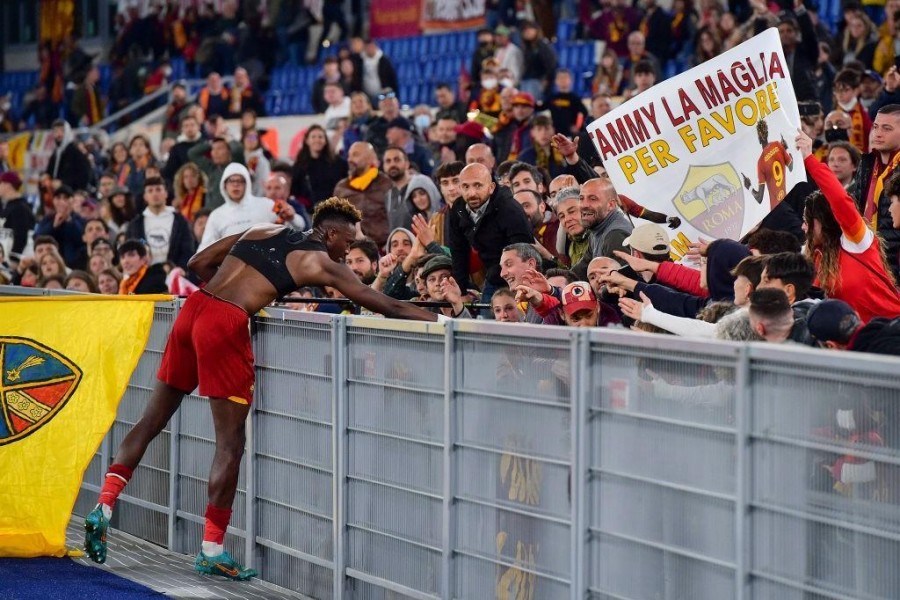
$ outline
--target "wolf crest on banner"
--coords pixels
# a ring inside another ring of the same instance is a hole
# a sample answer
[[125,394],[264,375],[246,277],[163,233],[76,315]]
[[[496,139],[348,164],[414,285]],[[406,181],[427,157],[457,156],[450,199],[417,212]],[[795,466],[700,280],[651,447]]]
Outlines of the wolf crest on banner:
[[64,406],[74,393],[83,377],[81,369],[61,354],[33,340],[14,337],[0,337],[0,426],[0,446],[17,441],[33,433],[49,422]]
[[732,165],[726,162],[714,165],[691,166],[686,175],[684,181],[672,200],[673,204],[684,219],[691,223],[694,228],[713,238],[739,238],[744,216],[744,195],[738,174]]

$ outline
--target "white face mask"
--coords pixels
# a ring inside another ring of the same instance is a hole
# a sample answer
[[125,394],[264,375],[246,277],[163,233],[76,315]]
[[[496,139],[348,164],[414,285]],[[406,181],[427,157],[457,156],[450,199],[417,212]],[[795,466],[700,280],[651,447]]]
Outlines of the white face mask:
[[498,80],[495,78],[482,79],[481,85],[485,89],[495,89],[498,84]]
[[845,103],[838,102],[838,104],[845,112],[849,112],[850,111],[855,107],[857,103],[857,99],[853,98],[850,102],[845,104]]
[[164,67],[162,70],[163,73],[165,77],[167,77],[171,76],[172,72],[172,69],[169,67]]
[[514,87],[515,83],[513,79],[507,78],[505,78],[500,80],[500,85],[503,87]]

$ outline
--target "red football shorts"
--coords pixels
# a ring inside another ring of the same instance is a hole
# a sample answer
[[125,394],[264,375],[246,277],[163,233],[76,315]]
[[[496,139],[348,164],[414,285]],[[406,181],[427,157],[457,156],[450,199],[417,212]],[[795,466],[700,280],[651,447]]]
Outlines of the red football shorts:
[[189,296],[178,315],[168,340],[157,376],[159,380],[177,389],[190,392],[199,386],[199,394],[211,398],[224,398],[242,404],[252,403],[254,380],[254,359],[250,336],[248,315],[239,307],[199,290]]

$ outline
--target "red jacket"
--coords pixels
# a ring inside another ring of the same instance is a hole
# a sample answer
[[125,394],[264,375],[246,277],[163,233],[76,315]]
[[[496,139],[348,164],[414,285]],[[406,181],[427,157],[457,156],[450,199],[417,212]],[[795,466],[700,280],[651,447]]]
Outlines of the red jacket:
[[[807,171],[822,191],[842,231],[839,253],[839,275],[836,281],[826,287],[817,279],[816,284],[824,288],[829,297],[842,300],[852,306],[865,324],[875,317],[900,317],[900,294],[888,274],[881,256],[879,239],[872,230],[867,227],[854,202],[828,167],[813,156],[809,156],[804,161]],[[817,272],[821,261],[821,256],[817,251],[815,258]]]
[[709,291],[700,287],[700,271],[683,265],[671,262],[664,262],[659,264],[657,275],[657,282],[689,294],[703,298],[709,298]]

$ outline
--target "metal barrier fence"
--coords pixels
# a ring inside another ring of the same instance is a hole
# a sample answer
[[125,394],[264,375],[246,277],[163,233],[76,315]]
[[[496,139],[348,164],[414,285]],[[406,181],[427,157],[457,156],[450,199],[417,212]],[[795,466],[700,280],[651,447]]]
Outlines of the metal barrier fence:
[[[257,395],[249,419],[247,448],[226,547],[268,581],[318,598],[555,600],[562,599],[885,599],[900,597],[900,360],[770,345],[739,345],[608,330],[583,330],[465,321],[441,325],[275,311],[256,322]],[[113,526],[181,552],[193,554],[199,545],[213,443],[207,400],[191,395],[146,456],[118,504]],[[114,448],[141,412],[178,306],[159,304],[151,337],[109,436],[85,476],[76,512],[89,511]]]

